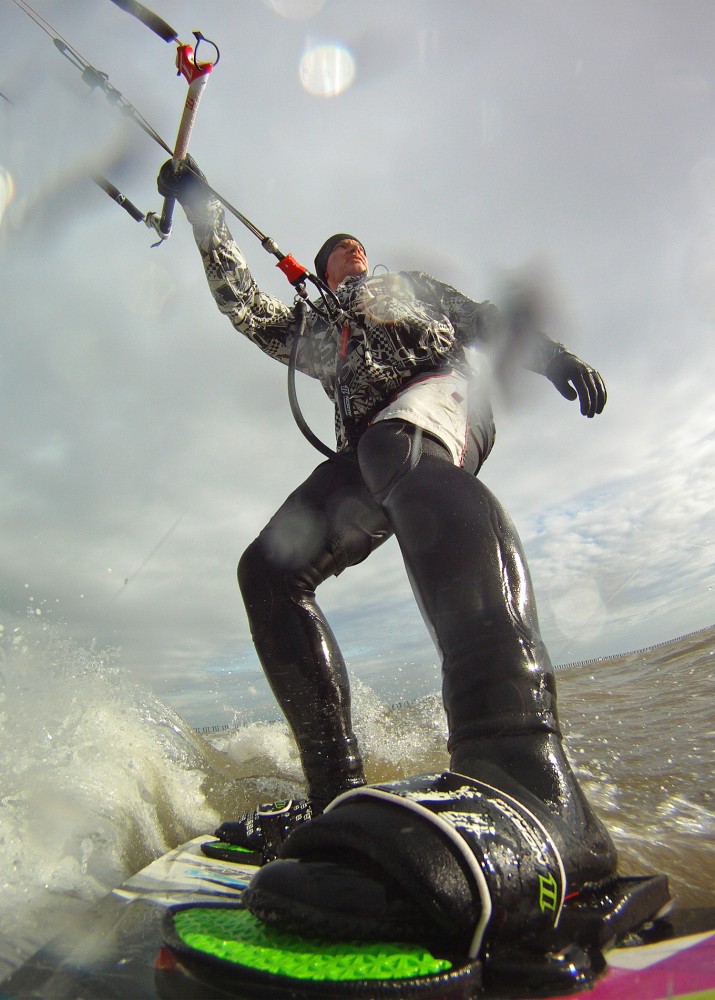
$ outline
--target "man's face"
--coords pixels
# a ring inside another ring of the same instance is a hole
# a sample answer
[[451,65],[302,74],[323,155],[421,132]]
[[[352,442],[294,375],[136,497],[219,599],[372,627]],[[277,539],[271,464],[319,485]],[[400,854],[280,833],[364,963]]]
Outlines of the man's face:
[[326,265],[326,282],[333,291],[346,277],[359,275],[367,272],[368,264],[366,253],[357,241],[350,239],[346,239],[335,245],[331,252]]

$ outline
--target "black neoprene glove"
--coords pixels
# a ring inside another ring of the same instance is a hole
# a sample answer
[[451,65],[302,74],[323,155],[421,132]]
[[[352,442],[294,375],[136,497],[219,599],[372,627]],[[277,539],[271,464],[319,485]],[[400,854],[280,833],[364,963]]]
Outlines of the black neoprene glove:
[[590,418],[602,412],[607,398],[606,387],[599,373],[573,354],[565,349],[554,354],[545,367],[543,373],[564,397],[570,400],[579,399],[581,413]]
[[173,166],[173,161],[169,160],[162,166],[157,178],[157,185],[159,193],[164,197],[174,197],[182,206],[192,222],[208,215],[208,207],[213,197],[203,182],[207,180],[191,156],[187,156],[185,160],[179,165],[179,169],[175,172]]

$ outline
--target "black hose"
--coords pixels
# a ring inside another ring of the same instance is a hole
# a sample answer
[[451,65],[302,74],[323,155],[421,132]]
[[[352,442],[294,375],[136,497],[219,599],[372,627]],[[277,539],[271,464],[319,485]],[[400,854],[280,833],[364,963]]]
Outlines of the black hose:
[[309,443],[326,457],[330,458],[335,456],[335,452],[320,440],[310,428],[301,411],[297,396],[295,381],[295,376],[298,350],[301,339],[305,333],[307,316],[307,307],[304,300],[298,299],[295,306],[297,321],[288,367],[288,393],[291,412],[299,429]]

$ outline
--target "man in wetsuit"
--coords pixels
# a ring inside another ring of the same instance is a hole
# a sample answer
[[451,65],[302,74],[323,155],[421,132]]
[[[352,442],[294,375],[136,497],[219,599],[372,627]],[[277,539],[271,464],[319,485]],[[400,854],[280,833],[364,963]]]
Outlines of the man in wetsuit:
[[[486,781],[545,813],[562,850],[569,882],[592,882],[609,876],[616,865],[610,838],[588,805],[564,754],[558,722],[554,673],[540,634],[529,573],[519,539],[504,509],[476,475],[491,449],[494,431],[489,404],[471,382],[466,349],[500,350],[510,334],[497,308],[477,302],[423,272],[370,276],[363,242],[347,233],[328,238],[315,260],[316,272],[334,294],[338,320],[311,310],[297,352],[297,368],[319,380],[335,405],[337,450],[292,493],[241,558],[238,575],[256,649],[269,682],[296,739],[308,788],[308,803],[291,803],[281,815],[278,831],[262,810],[218,829],[219,836],[275,854],[276,844],[296,825],[321,812],[336,795],[365,783],[360,751],[352,727],[348,676],[340,650],[314,596],[320,582],[363,560],[393,534],[397,537],[415,597],[442,656],[443,696],[448,722],[451,771]],[[235,327],[269,355],[287,364],[297,329],[296,308],[260,291],[227,227],[222,208],[189,169],[174,175],[169,162],[159,174],[159,192],[179,199],[193,230],[213,298]],[[600,375],[561,345],[537,333],[525,344],[516,344],[520,364],[546,376],[567,399],[579,399],[581,413],[590,418],[603,410],[607,395]]]

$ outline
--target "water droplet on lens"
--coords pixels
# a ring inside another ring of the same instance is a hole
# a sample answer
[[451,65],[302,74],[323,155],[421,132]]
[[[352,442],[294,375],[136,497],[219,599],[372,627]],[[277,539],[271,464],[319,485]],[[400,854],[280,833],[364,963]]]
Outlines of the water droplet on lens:
[[299,72],[302,85],[307,91],[315,96],[332,97],[339,95],[349,88],[355,78],[355,64],[352,54],[343,46],[335,44],[323,44],[307,50],[301,59]]

